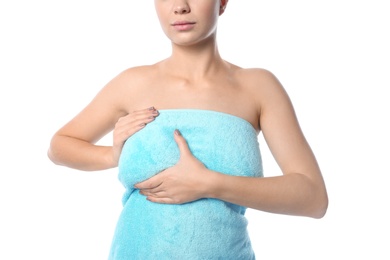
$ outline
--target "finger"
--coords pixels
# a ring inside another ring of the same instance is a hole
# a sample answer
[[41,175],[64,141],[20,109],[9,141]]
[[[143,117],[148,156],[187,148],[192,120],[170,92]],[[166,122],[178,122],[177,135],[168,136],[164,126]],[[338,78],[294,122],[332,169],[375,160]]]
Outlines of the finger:
[[146,199],[149,201],[156,203],[165,204],[178,204],[181,202],[178,202],[170,198],[165,198],[167,197],[161,198],[150,196],[149,195]]
[[117,122],[115,126],[115,132],[119,137],[123,137],[120,139],[126,139],[130,136],[144,127],[148,124],[155,120],[155,119],[159,114],[159,113],[154,107],[150,107],[150,108],[137,111],[136,111],[125,116],[120,118]]
[[142,127],[151,122],[154,121],[158,114],[154,115],[144,115],[143,117],[139,117],[135,118],[134,117],[130,117],[130,115],[127,116],[119,119],[115,126],[115,129],[119,132],[127,131],[132,128],[137,128]]
[[153,107],[149,107],[149,108],[138,110],[131,112],[124,116],[119,119],[119,121],[124,121],[122,122],[127,123],[127,121],[131,121],[148,117],[151,115],[155,115],[158,114],[158,110],[157,110]]
[[136,119],[149,118],[151,116],[155,117],[156,116],[159,114],[157,110],[153,107],[151,107],[146,109],[135,111],[132,113],[130,114]]
[[146,126],[148,122],[145,122],[135,125],[122,126],[119,128],[118,126],[114,131],[114,144],[122,144],[131,136]]
[[150,107],[143,109],[138,110],[134,110],[131,114],[137,115],[141,114],[150,113],[154,111],[157,111],[155,107],[153,106],[151,107]]
[[145,189],[149,190],[154,189],[158,187],[162,184],[162,182],[159,178],[158,175],[155,176],[145,181],[135,184],[134,187],[141,190]]
[[162,197],[166,197],[167,195],[167,193],[163,190],[157,190],[161,185],[155,189],[141,189],[139,192],[140,194],[148,197],[149,196],[160,198]]
[[187,142],[178,129],[177,128],[174,132],[174,138],[178,146],[180,153],[180,155],[192,155],[192,154],[188,146]]
[[129,124],[129,123],[134,125],[134,124],[138,125],[145,122],[149,122],[155,120],[153,119],[159,115],[158,109],[157,111],[154,107],[151,107],[146,109],[135,111],[122,118],[123,119],[122,123],[125,124]]
[[129,124],[133,125],[137,127],[143,127],[155,120],[155,119],[159,114],[159,112],[153,108],[148,109],[141,112],[143,113],[137,113],[136,115],[132,115],[131,121]]

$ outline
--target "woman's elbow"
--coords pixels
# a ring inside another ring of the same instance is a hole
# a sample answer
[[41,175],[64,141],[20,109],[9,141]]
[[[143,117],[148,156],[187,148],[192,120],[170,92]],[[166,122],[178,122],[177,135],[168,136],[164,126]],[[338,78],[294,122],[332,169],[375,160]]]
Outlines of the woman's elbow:
[[50,161],[57,165],[62,165],[61,162],[61,149],[59,144],[58,146],[57,142],[56,137],[53,137],[50,143],[49,149],[47,151],[47,156]]
[[59,157],[55,151],[50,147],[47,152],[47,156],[50,161],[57,165],[60,165],[60,162]]
[[323,192],[318,192],[317,196],[313,196],[316,198],[312,203],[313,203],[309,214],[308,215],[308,216],[316,219],[320,219],[324,217],[326,214],[328,207],[329,202],[328,197],[326,191],[321,191]]

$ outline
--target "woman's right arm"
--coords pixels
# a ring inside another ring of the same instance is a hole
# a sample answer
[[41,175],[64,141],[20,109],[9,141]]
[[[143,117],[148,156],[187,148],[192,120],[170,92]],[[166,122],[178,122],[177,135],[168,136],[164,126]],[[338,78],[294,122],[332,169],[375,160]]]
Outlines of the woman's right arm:
[[[112,168],[117,166],[120,154],[125,140],[136,132],[140,130],[147,124],[153,121],[159,113],[153,108],[148,108],[128,113],[128,106],[124,105],[130,103],[132,98],[131,88],[128,83],[129,74],[124,72],[116,77],[106,85],[84,109],[71,120],[57,131],[51,139],[48,155],[49,159],[56,164],[76,169],[87,171],[91,171],[102,170]],[[113,130],[113,146],[104,146],[96,144],[100,139]]]

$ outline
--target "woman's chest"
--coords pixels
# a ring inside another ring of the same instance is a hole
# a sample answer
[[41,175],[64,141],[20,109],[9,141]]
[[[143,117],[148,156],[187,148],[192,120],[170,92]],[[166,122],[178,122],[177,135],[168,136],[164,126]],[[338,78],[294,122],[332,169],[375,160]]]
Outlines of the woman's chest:
[[242,118],[251,123],[254,128],[259,132],[259,114],[258,107],[252,95],[243,87],[238,85],[228,84],[224,85],[220,84],[201,86],[197,86],[160,84],[156,84],[145,87],[145,91],[136,101],[133,105],[134,107],[129,111],[154,106],[157,110],[168,109],[197,109],[217,111],[233,115]]

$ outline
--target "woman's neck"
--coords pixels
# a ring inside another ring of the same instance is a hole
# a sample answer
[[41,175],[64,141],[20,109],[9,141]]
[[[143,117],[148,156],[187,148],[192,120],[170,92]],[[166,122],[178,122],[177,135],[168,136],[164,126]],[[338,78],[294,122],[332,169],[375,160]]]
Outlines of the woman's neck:
[[195,45],[187,46],[172,44],[172,54],[169,58],[164,61],[165,68],[169,70],[171,74],[186,78],[190,80],[192,79],[195,80],[208,77],[215,74],[218,71],[226,64],[222,59],[219,53],[216,42],[215,41],[200,43]]

